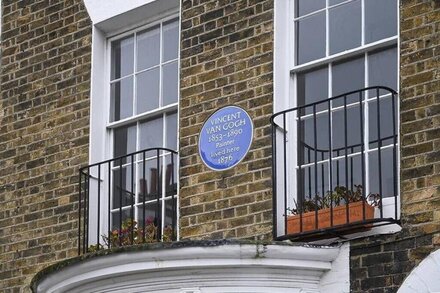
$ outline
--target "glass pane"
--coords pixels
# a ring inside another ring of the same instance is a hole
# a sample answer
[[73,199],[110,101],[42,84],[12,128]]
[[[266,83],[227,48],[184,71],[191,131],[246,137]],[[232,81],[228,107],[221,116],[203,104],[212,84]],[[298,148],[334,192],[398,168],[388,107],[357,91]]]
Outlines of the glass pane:
[[329,149],[328,144],[329,133],[328,124],[328,112],[316,114],[316,153],[315,150],[315,131],[313,115],[303,119],[301,124],[302,126],[301,132],[302,142],[302,149],[303,157],[299,160],[301,164],[306,164],[313,163],[316,161],[320,161],[328,158]]
[[381,171],[382,185],[382,197],[390,197],[395,195],[394,186],[393,165],[393,148],[391,147],[385,149],[381,149],[381,164],[379,165],[378,151],[373,151],[368,154],[369,158],[369,189],[369,193],[380,194],[379,183],[379,176]]
[[134,197],[136,188],[136,183],[133,177],[133,181],[132,183],[131,160],[129,165],[120,169],[119,164],[113,172],[113,196],[112,209],[119,208],[122,203],[122,207],[131,205],[133,200],[133,204],[136,202]]
[[[297,97],[298,105],[305,105],[324,100],[328,98],[328,71],[327,67],[319,69],[298,74],[297,77]],[[317,106],[317,110],[321,110],[327,108],[327,104],[324,103]],[[308,106],[305,110],[306,114],[312,113],[312,108]]]
[[173,150],[177,150],[177,113],[172,113],[174,114],[170,114],[166,115],[166,147]]
[[[393,130],[392,99],[391,97],[380,98],[379,104],[380,112],[379,111],[380,131],[380,137],[382,140],[382,146],[388,145],[393,143],[393,139],[395,134]],[[378,138],[377,119],[378,119],[377,112],[377,103],[376,99],[369,102],[368,101],[369,122],[369,133],[370,149],[378,146],[377,142]],[[396,117],[395,118],[396,132],[397,130],[397,103],[394,103]]]
[[322,199],[322,195],[326,194],[329,190],[329,186],[328,181],[329,178],[328,173],[329,175],[328,161],[317,164],[315,174],[315,165],[311,165],[303,168],[302,173],[303,185],[302,183],[304,198],[307,200],[315,200],[315,196]]
[[[119,230],[120,228],[120,220],[121,220],[121,227],[123,222],[129,219],[131,219],[131,209],[127,209],[122,211],[122,215],[121,219],[119,217],[120,214],[119,211],[113,211],[112,214],[111,222],[112,230]],[[118,240],[115,239],[116,242],[111,244],[117,245],[119,240],[117,239]],[[123,240],[123,237],[121,237],[121,240]]]
[[111,42],[111,80],[113,80],[133,73],[134,55],[134,43],[133,36],[131,36],[126,38]]
[[[362,158],[360,154],[356,155],[347,157],[347,160],[345,157],[338,159],[332,160],[332,189],[334,192],[336,187],[343,187],[355,192],[357,184],[362,186]],[[341,202],[342,204],[346,202]]]
[[385,38],[397,35],[397,0],[369,0],[365,2],[365,42],[370,43]]
[[139,33],[137,36],[137,71],[141,70],[146,69],[155,65],[158,65],[160,61],[160,30],[158,25],[154,27]]
[[[176,212],[177,208],[176,207],[177,203],[175,198],[173,199],[169,199],[165,201],[165,208],[164,229],[164,241],[169,241],[174,240],[173,237],[173,233],[175,237],[176,231],[175,232],[177,220],[176,217]],[[174,230],[173,232],[173,228],[174,226]]]
[[[139,199],[138,197],[139,202],[153,200],[157,199],[158,194],[158,190],[162,193],[161,187],[162,185],[161,174],[158,174],[157,169],[158,171],[158,161],[155,156],[153,159],[147,159],[144,164],[142,163],[138,164],[139,180]],[[162,170],[162,160],[163,159],[159,158],[159,169]]]
[[329,9],[329,38],[330,54],[334,54],[346,50],[354,48],[361,45],[361,1],[355,1]]
[[116,82],[111,84],[111,122],[116,121],[132,116],[133,112],[133,77],[128,77]]
[[[354,59],[344,62],[339,63],[335,63],[332,68],[332,96],[336,96],[352,91],[365,88],[364,60],[363,56],[362,58]],[[359,101],[359,94],[355,94],[347,97],[347,103],[351,103]],[[338,98],[332,102],[333,107],[340,106],[344,104],[344,98]]]
[[140,148],[143,149],[158,147],[163,147],[163,118],[161,117],[159,118],[145,121],[141,122],[140,127]]
[[[391,88],[395,90],[397,89],[397,48],[395,47],[393,48],[369,54],[368,58],[369,82],[369,86],[386,86]],[[374,95],[376,93],[371,93]]]
[[325,12],[321,12],[314,15],[307,17],[296,22],[296,30],[297,34],[296,38],[297,44],[297,64],[301,64],[310,61],[325,57],[326,39],[325,27],[326,25],[325,16]]
[[164,23],[163,28],[163,62],[165,62],[172,59],[176,59],[178,56],[179,29],[179,23],[177,19]]
[[177,61],[163,66],[163,74],[162,78],[163,78],[162,84],[163,100],[163,106],[165,106],[173,103],[177,103],[178,99],[178,65]]
[[[361,124],[361,120],[359,104],[353,106],[347,107],[346,112],[346,119],[344,108],[339,109],[333,111],[332,116],[332,138],[333,152],[332,157],[336,157],[341,155],[345,155],[346,151],[349,154],[357,152],[361,150],[362,139]],[[344,141],[347,139],[347,142]]]
[[325,8],[326,2],[325,0],[297,0],[296,3],[296,16],[298,17],[312,12],[320,9]]
[[[177,172],[177,155],[168,155],[165,157],[166,167],[165,188],[166,192],[165,196],[172,196],[177,194],[177,179],[178,181]],[[170,159],[173,156],[173,160]]]
[[[136,151],[136,125],[132,124],[134,125],[130,125],[117,128],[114,131],[114,142],[113,157],[117,157],[125,155]],[[115,164],[119,164],[119,162],[115,160]]]
[[[146,204],[144,209],[142,205],[138,207],[138,214],[139,224],[138,226],[141,232],[142,230],[141,236],[143,233],[144,226],[143,223],[145,223],[145,242],[149,243],[152,242],[156,242],[158,238],[157,237],[157,228],[161,229],[162,216],[162,204],[160,201],[159,204],[156,201],[151,203]],[[161,236],[161,231],[159,231],[159,236]]]
[[159,74],[159,68],[155,68],[150,70],[143,72],[137,75],[136,90],[137,106],[136,110],[137,114],[153,110],[159,107]]

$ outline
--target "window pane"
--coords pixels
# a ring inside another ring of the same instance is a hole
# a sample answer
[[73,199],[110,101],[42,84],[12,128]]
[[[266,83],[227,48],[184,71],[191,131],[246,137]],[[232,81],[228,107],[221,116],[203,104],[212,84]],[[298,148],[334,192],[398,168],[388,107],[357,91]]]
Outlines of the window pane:
[[[298,105],[304,105],[327,99],[328,97],[328,71],[327,67],[323,67],[315,70],[302,73],[297,75],[297,97]],[[306,115],[312,113],[312,108],[308,106],[305,111]],[[322,104],[317,107],[317,111],[327,107],[327,104]]]
[[120,81],[115,82],[111,84],[111,117],[110,119],[112,122],[132,116],[133,110],[133,79],[130,75],[130,77],[125,78]]
[[163,90],[163,106],[165,106],[173,103],[177,103],[178,97],[178,65],[177,61],[163,66],[163,77],[162,75],[163,80],[162,84]]
[[312,12],[320,9],[325,8],[325,0],[297,0],[296,3],[296,16],[298,17]]
[[174,114],[170,114],[166,115],[166,128],[167,126],[166,135],[166,147],[173,150],[177,150],[177,113],[172,113]]
[[[379,114],[380,128],[380,139],[382,139],[382,145],[388,145],[393,143],[393,138],[395,134],[393,130],[392,99],[389,95],[388,97],[380,98],[379,105],[380,110]],[[370,149],[378,146],[377,139],[378,141],[378,133],[377,122],[378,118],[377,113],[377,102],[375,97],[373,101],[368,102],[369,122],[369,133]],[[395,115],[397,116],[397,103],[394,103],[395,110],[394,111]],[[395,118],[396,132],[397,128],[396,116]]]
[[161,117],[159,118],[145,121],[141,122],[140,127],[140,148],[143,149],[158,147],[163,147],[163,118]]
[[[120,220],[119,215],[120,215],[119,211],[115,211],[113,212],[112,213],[112,230],[119,230],[120,228]],[[127,210],[123,210],[122,213],[121,222],[124,223],[124,221],[125,221],[131,218],[131,209],[125,209]],[[111,244],[119,244],[119,240],[116,240],[116,242]],[[122,238],[121,239],[122,241]]]
[[301,64],[306,62],[325,57],[326,40],[325,25],[325,12],[321,12],[316,14],[297,21],[296,25],[297,29],[296,31],[297,33],[296,39],[297,43],[297,64]]
[[393,149],[392,147],[383,149],[381,151],[381,164],[379,169],[379,164],[378,151],[373,151],[368,154],[369,160],[369,175],[368,177],[370,185],[369,188],[369,193],[380,193],[379,184],[379,177],[380,173],[379,170],[383,173],[381,174],[382,180],[382,197],[389,197],[393,196],[396,192],[394,191],[393,168]]
[[[113,157],[117,157],[125,155],[136,151],[136,125],[132,123],[132,125],[120,127],[114,130],[114,144]],[[120,164],[116,160],[115,164]]]
[[135,203],[134,194],[136,189],[135,185],[136,183],[133,177],[133,190],[132,187],[132,177],[131,166],[124,167],[120,168],[117,165],[117,169],[113,171],[113,198],[112,209],[119,208],[122,203],[122,207],[131,205],[132,201]]
[[[364,75],[364,58],[362,57],[357,59],[353,59],[345,62],[335,63],[332,68],[332,96],[335,96],[359,89],[363,89],[365,86]],[[356,95],[347,96],[347,103],[351,103],[359,101],[359,97],[356,93]],[[333,100],[332,104],[335,108],[337,106],[341,106],[345,103],[343,98],[337,98],[339,99]]]
[[334,191],[336,187],[345,187],[350,190],[355,191],[356,189],[355,185],[362,185],[362,158],[360,154],[347,157],[346,161],[345,157],[338,159],[332,160],[332,190]]
[[365,2],[365,42],[368,43],[380,40],[381,39],[397,35],[397,0],[369,0]]
[[163,24],[163,62],[165,62],[172,59],[176,59],[178,56],[179,29],[179,24],[178,20],[173,20]]
[[[165,185],[166,195],[167,197],[172,196],[177,194],[177,164],[178,164],[177,160],[178,160],[176,155],[166,155],[165,159],[166,161],[166,170]],[[172,161],[171,157],[173,157]]]
[[[338,110],[334,110],[332,114],[332,135],[333,157],[345,155],[346,150],[348,154],[357,152],[361,150],[362,137],[361,136],[361,125],[359,104],[353,106],[347,107],[346,112],[346,118],[344,108],[339,108]],[[345,143],[345,139],[347,139],[347,146]]]
[[386,86],[391,88],[395,90],[397,89],[397,48],[393,48],[389,49],[370,54],[369,54],[368,58],[369,82],[369,86]]
[[137,108],[136,110],[137,114],[145,112],[150,111],[159,107],[159,68],[156,68],[140,73],[137,76],[136,90],[137,104]]
[[346,50],[354,48],[361,45],[361,5],[360,1],[354,1],[336,7],[329,10],[329,38],[330,54],[334,54]]
[[[156,191],[161,190],[161,181],[159,177],[160,173],[158,174],[157,169],[158,171],[157,164],[158,163],[156,153],[153,159],[145,160],[145,164],[140,163],[139,165],[138,174],[140,182],[139,183],[140,185],[138,201],[143,203],[145,195],[145,201],[157,199],[158,192]],[[159,169],[162,170],[162,157],[159,160]]]
[[111,45],[112,49],[111,52],[111,79],[113,80],[133,73],[134,55],[134,45],[133,36],[131,36],[126,38],[115,41],[113,41]]
[[137,35],[137,71],[142,70],[158,64],[160,60],[160,31],[159,26],[157,26],[142,32]]
[[139,206],[138,209],[139,227],[143,233],[143,228],[144,216],[145,218],[145,241],[148,243],[152,242],[156,242],[157,236],[157,228],[161,229],[162,216],[162,202],[159,202],[159,204],[155,201],[145,205],[145,209],[143,209],[143,205]]

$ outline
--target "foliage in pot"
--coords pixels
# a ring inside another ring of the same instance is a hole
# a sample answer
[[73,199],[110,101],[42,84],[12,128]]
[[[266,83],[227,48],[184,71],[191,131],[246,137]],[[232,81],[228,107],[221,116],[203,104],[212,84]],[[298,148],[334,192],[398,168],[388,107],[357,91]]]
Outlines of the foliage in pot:
[[173,241],[173,230],[171,226],[165,226],[162,235],[162,239],[157,240],[157,226],[152,218],[148,218],[145,222],[145,234],[144,232],[144,228],[142,225],[138,225],[137,221],[128,219],[122,222],[121,229],[115,229],[110,232],[110,235],[103,235],[101,236],[103,240],[104,244],[97,245],[91,245],[88,251],[92,252],[110,247],[117,247],[141,244],[145,243],[164,242],[169,242]]
[[[355,185],[355,190],[351,190],[343,186],[338,186],[332,191],[328,191],[325,196],[312,198],[303,200],[301,205],[296,205],[296,209],[288,209],[292,214],[288,216],[287,229],[289,234],[293,234],[301,232],[305,232],[317,229],[322,229],[345,224],[374,218],[374,207],[380,206],[381,195],[370,193],[367,197],[363,195],[363,189],[361,185]],[[370,229],[372,225],[364,225],[364,229]]]

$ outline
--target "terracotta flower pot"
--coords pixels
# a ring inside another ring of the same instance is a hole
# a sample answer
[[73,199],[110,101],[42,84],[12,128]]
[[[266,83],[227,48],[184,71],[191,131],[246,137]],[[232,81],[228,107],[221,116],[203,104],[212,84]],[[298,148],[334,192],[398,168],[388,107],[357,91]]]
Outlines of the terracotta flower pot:
[[[363,201],[356,202],[350,203],[348,204],[349,211],[349,219],[348,223],[346,214],[347,206],[343,205],[337,206],[333,208],[333,224],[330,220],[330,208],[318,210],[318,229],[323,229],[355,222],[364,221],[363,208]],[[316,222],[315,211],[302,213],[302,232],[300,227],[300,215],[288,216],[287,223],[287,230],[288,234],[297,234],[295,233],[306,232],[316,230]],[[374,218],[374,207],[366,203],[365,204],[365,220],[372,219]],[[371,225],[363,225],[364,230],[368,230],[371,229]]]

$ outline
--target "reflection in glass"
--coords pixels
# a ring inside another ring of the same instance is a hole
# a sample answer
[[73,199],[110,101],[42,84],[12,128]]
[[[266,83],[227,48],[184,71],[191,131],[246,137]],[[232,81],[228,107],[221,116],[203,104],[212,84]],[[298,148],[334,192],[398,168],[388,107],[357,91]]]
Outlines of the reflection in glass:
[[137,69],[138,71],[149,68],[153,66],[158,65],[160,61],[160,30],[158,25],[154,27],[138,33],[137,38]]
[[[369,86],[386,86],[396,90],[397,88],[397,49],[398,48],[394,47],[386,50],[379,51],[369,54],[368,58],[369,82]],[[377,93],[371,93],[374,95]]]
[[[119,157],[136,151],[136,125],[132,124],[133,125],[123,126],[115,129],[114,132],[113,155],[114,158]],[[115,164],[118,164],[120,162],[115,161]]]
[[158,147],[163,147],[163,118],[161,117],[159,118],[142,121],[140,125],[140,149],[144,149]]
[[317,10],[325,8],[326,2],[325,0],[295,0],[296,4],[295,9],[296,13],[296,17],[302,16]]
[[130,77],[125,78],[120,81],[115,82],[111,84],[111,122],[116,121],[132,116],[133,110],[133,79],[130,75]]
[[[322,67],[324,68],[319,68],[312,71],[305,72],[297,75],[297,93],[298,105],[305,105],[324,100],[328,98],[328,71],[327,67]],[[317,105],[317,111],[322,110],[327,108],[327,104],[325,103]],[[302,112],[308,114],[312,113],[312,107],[308,107]]]
[[133,36],[129,36],[129,37],[118,40],[112,42],[111,47],[111,80],[117,79],[119,78],[133,73],[134,55],[134,43]]
[[146,160],[144,164],[142,163],[139,164],[138,174],[139,180],[139,190],[138,201],[141,202],[145,200],[146,201],[157,199],[158,195],[161,197],[162,189],[162,182],[161,178],[162,168],[162,158],[159,159],[159,171],[158,173],[157,158],[156,156],[154,159]]
[[351,49],[361,45],[361,1],[354,1],[329,9],[329,38],[330,54],[333,54],[341,52],[345,50]]
[[177,135],[176,137],[177,131],[177,113],[173,113],[171,114],[167,114],[166,117],[166,148],[172,149],[173,150],[177,150]]
[[[370,148],[374,148],[378,146],[378,127],[377,122],[379,118],[380,126],[380,139],[382,139],[382,146],[388,145],[393,143],[394,139],[394,135],[397,135],[393,131],[392,98],[389,96],[380,99],[379,104],[380,111],[379,113],[379,117],[377,116],[377,108],[378,104],[376,99],[368,102],[368,109],[369,117],[368,121],[369,127],[369,134]],[[395,101],[394,105],[395,109],[394,113],[397,113],[397,104]],[[397,117],[395,117],[395,125],[397,125]]]
[[326,24],[325,17],[325,12],[322,12],[309,16],[296,22],[296,30],[297,34],[296,38],[297,50],[296,54],[297,60],[297,64],[301,64],[324,57],[325,57],[326,40],[325,29]]
[[177,19],[175,19],[168,22],[164,23],[163,28],[163,62],[170,61],[168,60],[176,59],[178,56],[179,29],[179,23]]
[[153,110],[159,107],[159,88],[160,84],[159,79],[159,68],[156,68],[137,74],[136,94],[137,104],[137,114]]
[[[365,86],[364,58],[353,59],[352,60],[336,63],[332,66],[332,89],[333,91],[332,96],[336,96],[352,91],[358,90],[364,88]],[[347,96],[347,104],[359,101],[359,94],[356,94]],[[344,102],[344,98],[338,98],[332,102],[333,107],[343,106]]]
[[113,172],[113,194],[112,209],[119,208],[122,203],[122,207],[131,205],[135,203],[135,199],[134,196],[136,188],[136,183],[133,177],[133,183],[132,180],[132,173],[131,166],[124,167],[120,168],[118,165]]
[[393,146],[385,149],[381,149],[381,163],[379,168],[379,158],[377,150],[373,151],[368,154],[369,160],[369,174],[368,178],[370,186],[369,187],[369,193],[380,193],[379,175],[381,174],[382,182],[382,197],[387,197],[394,196],[397,191],[394,191],[393,166]]
[[369,0],[365,2],[365,42],[369,43],[383,39],[389,37],[395,36],[397,33],[397,8],[398,10],[397,0]]
[[177,103],[178,97],[178,65],[177,61],[163,66],[162,80],[163,96],[163,106],[165,106],[173,103]]

